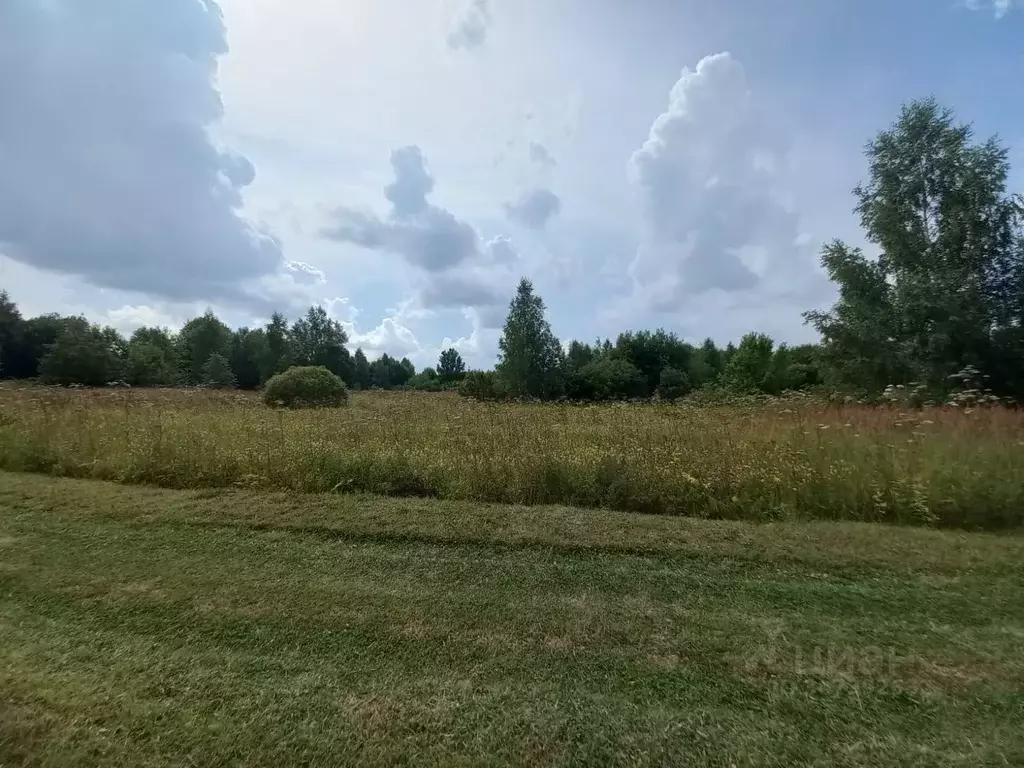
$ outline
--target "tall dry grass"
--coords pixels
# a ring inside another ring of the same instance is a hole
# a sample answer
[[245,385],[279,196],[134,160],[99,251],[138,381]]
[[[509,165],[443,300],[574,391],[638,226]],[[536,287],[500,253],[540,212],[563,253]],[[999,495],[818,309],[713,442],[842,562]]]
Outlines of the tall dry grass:
[[749,406],[479,404],[441,393],[355,393],[350,406],[335,410],[280,412],[265,409],[253,395],[196,391],[2,389],[0,393],[0,468],[182,488],[235,486],[316,491],[354,491],[529,504],[553,503],[700,516],[769,520],[794,518],[849,519],[996,529],[1024,522],[1024,414],[1006,409],[933,409],[911,413],[857,406],[839,408],[798,401]]

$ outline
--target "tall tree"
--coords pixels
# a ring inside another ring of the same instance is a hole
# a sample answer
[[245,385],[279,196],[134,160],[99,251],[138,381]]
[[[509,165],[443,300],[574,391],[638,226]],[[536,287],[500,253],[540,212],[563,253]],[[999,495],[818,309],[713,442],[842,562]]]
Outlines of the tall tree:
[[373,384],[372,374],[370,364],[361,348],[357,348],[353,358],[355,384],[355,388],[364,389],[369,389]]
[[403,357],[399,363],[397,371],[393,377],[393,381],[396,386],[405,386],[416,374],[415,366],[407,357]]
[[323,366],[344,380],[349,387],[355,384],[354,368],[351,356],[346,346],[348,337],[341,323],[331,318],[322,306],[311,306],[305,317],[294,323],[291,330],[291,336],[297,363],[301,365],[316,366]]
[[551,398],[561,394],[562,349],[545,318],[545,308],[542,299],[535,294],[532,283],[525,278],[520,281],[499,341],[499,360],[496,371],[511,396]]
[[229,363],[236,380],[236,385],[242,389],[255,389],[259,387],[262,381],[261,362],[266,354],[266,334],[263,328],[251,329],[243,327],[234,332],[232,342]]
[[188,320],[177,337],[178,357],[183,380],[189,384],[201,384],[204,380],[204,367],[212,354],[218,354],[226,358],[231,352],[232,330],[209,309],[202,316]]
[[275,312],[264,328],[266,345],[259,363],[261,383],[265,383],[274,375],[287,369],[294,362],[294,352],[287,320],[283,314]]
[[576,340],[572,340],[569,345],[566,355],[566,365],[567,369],[577,371],[581,369],[595,359],[595,350],[588,344]]
[[726,387],[736,392],[751,393],[768,390],[771,386],[770,379],[772,369],[774,341],[766,335],[759,333],[749,333],[743,337],[739,346],[731,356],[722,378]]
[[465,364],[459,352],[454,348],[450,348],[443,351],[440,355],[436,371],[438,376],[442,383],[447,384],[453,383],[459,381],[463,376],[466,369]]
[[1012,390],[1022,364],[1015,350],[1024,316],[1024,234],[1020,198],[1007,194],[1008,151],[994,138],[974,144],[971,126],[955,122],[953,113],[930,99],[906,104],[893,128],[880,132],[865,150],[869,163],[869,180],[855,189],[856,208],[869,241],[880,250],[874,260],[836,240],[822,252],[822,264],[839,288],[839,300],[830,312],[807,312],[806,319],[823,335],[823,355],[841,382],[871,391],[913,378],[940,390],[949,384],[951,374],[971,364],[985,372],[1013,360],[993,385]]
[[17,306],[10,298],[6,291],[0,291],[0,378],[23,378],[31,367],[26,358],[27,350],[27,326]]
[[383,389],[390,389],[393,385],[393,378],[398,362],[391,357],[386,352],[370,364],[371,378],[372,386]]

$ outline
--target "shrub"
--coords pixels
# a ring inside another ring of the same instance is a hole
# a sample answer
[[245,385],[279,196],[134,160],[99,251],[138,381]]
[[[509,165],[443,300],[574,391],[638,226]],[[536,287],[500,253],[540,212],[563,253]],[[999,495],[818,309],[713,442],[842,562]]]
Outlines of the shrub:
[[291,408],[316,407],[336,407],[344,405],[348,399],[348,391],[342,379],[322,366],[300,366],[291,368],[272,377],[267,383],[263,392],[264,403],[270,406],[281,406]]
[[609,400],[622,400],[645,397],[646,393],[646,379],[641,371],[625,359],[604,357],[587,364],[572,374],[567,385],[567,393],[570,399],[602,401]]
[[504,400],[509,398],[508,390],[501,379],[493,371],[469,371],[460,382],[458,390],[460,395],[473,399],[485,401]]
[[667,367],[661,371],[658,389],[658,394],[661,399],[668,401],[673,401],[686,396],[692,389],[690,380],[686,373],[675,368]]

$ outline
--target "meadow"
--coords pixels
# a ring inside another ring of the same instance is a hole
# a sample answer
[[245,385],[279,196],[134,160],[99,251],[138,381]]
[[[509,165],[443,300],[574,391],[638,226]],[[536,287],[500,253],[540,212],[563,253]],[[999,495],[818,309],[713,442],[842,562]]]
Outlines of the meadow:
[[641,512],[760,521],[828,519],[987,529],[1019,527],[1024,519],[1024,412],[998,407],[942,407],[911,411],[853,405],[835,406],[805,398],[730,405],[640,404],[600,405],[475,403],[450,394],[403,392],[359,392],[341,409],[291,411],[267,409],[254,395],[203,390],[97,390],[0,388],[0,469],[184,489],[228,487],[311,492],[354,492],[526,505],[561,504]]
[[530,508],[425,499],[224,489],[172,490],[0,472],[0,765],[93,766],[222,765],[372,765],[974,766],[1024,764],[1024,657],[1024,536],[831,522],[760,524],[541,506]]

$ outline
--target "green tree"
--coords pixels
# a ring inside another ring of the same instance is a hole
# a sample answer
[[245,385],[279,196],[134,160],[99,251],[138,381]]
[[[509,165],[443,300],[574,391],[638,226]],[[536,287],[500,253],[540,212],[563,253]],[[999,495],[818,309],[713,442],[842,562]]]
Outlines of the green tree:
[[1019,354],[1024,314],[1024,235],[1021,200],[1005,190],[1009,168],[1007,150],[994,138],[974,144],[971,126],[955,122],[953,113],[930,99],[906,104],[893,127],[879,133],[867,148],[869,180],[855,189],[856,209],[869,241],[880,250],[875,260],[837,240],[824,248],[821,263],[839,289],[839,299],[829,312],[807,312],[805,318],[823,335],[822,355],[839,382],[862,390],[877,391],[889,384],[918,380],[937,390],[949,387],[951,375],[968,365],[1000,372],[992,386],[1011,391],[1024,382]]
[[499,360],[495,371],[512,397],[534,397],[546,399],[558,396],[562,390],[561,368],[563,355],[559,342],[553,334],[545,317],[545,308],[542,299],[534,293],[532,282],[524,278],[520,281],[499,341]]
[[123,376],[125,381],[133,386],[149,387],[174,385],[178,380],[178,373],[176,364],[174,339],[166,329],[155,327],[141,327],[134,331],[127,344]]
[[415,367],[406,357],[399,361],[385,353],[370,365],[370,376],[373,387],[388,389],[403,386],[415,376]]
[[699,348],[694,351],[692,360],[690,364],[688,377],[694,387],[701,387],[713,382],[720,377],[724,370],[723,352],[718,348],[713,339],[709,337],[705,339]]
[[24,378],[33,366],[26,358],[28,353],[27,342],[27,326],[17,306],[10,298],[6,291],[0,291],[0,378]]
[[341,378],[349,386],[354,385],[355,373],[352,358],[346,346],[348,337],[341,323],[331,318],[322,306],[311,306],[305,317],[294,323],[291,329],[291,338],[297,364],[301,366],[322,366]]
[[102,386],[122,376],[122,361],[118,353],[118,346],[112,342],[111,336],[105,329],[90,323],[83,317],[64,318],[63,327],[53,343],[49,345],[39,364],[39,375],[45,383],[64,385],[79,384],[90,386]]
[[265,330],[261,328],[251,329],[242,327],[233,333],[231,348],[230,365],[236,378],[238,387],[247,390],[257,389],[262,382],[261,360],[265,359],[267,343]]
[[450,348],[443,351],[440,355],[436,372],[442,384],[450,384],[459,381],[465,373],[466,368],[463,360],[459,352],[454,348]]
[[738,393],[753,393],[763,391],[769,384],[769,379],[772,368],[774,342],[768,335],[757,333],[749,333],[743,337],[739,346],[731,356],[723,376],[723,382],[726,388]]
[[660,398],[667,401],[674,401],[687,395],[692,389],[691,383],[689,377],[684,371],[671,367],[667,367],[662,370],[657,392]]
[[415,376],[416,372],[414,364],[407,358],[403,357],[399,363],[398,368],[393,378],[393,380],[397,386],[404,386]]
[[288,369],[294,361],[294,352],[287,320],[284,315],[275,312],[264,328],[265,346],[259,362],[261,383],[265,384],[272,376]]
[[595,359],[596,354],[594,349],[588,344],[576,340],[572,340],[569,345],[566,355],[566,368],[570,371],[578,371]]
[[658,328],[656,332],[644,331],[623,333],[618,337],[613,354],[628,361],[643,373],[646,384],[646,394],[654,394],[659,385],[662,370],[667,367],[672,367],[684,372],[690,368],[693,352],[692,347],[673,334]]
[[568,393],[573,399],[602,401],[609,400],[621,400],[646,397],[646,377],[637,367],[626,359],[612,356],[602,356],[587,364],[577,372],[573,372],[572,381],[573,391]]
[[381,389],[389,389],[393,386],[392,379],[397,362],[386,353],[384,353],[370,364],[371,378],[372,386]]
[[361,389],[369,389],[373,384],[373,379],[370,364],[361,348],[357,348],[353,358],[355,387]]
[[151,342],[131,340],[128,346],[123,375],[125,381],[132,386],[146,387],[167,386],[173,385],[177,379],[177,370],[172,359],[168,357],[161,348]]
[[407,382],[407,387],[417,390],[428,391],[441,391],[446,388],[442,383],[435,368],[428,367],[417,373],[414,377]]
[[231,354],[232,332],[211,310],[207,310],[202,316],[189,320],[183,327],[176,340],[178,358],[183,381],[188,384],[196,385],[205,382],[204,366],[214,353],[226,358]]
[[206,387],[218,389],[236,388],[237,381],[227,357],[215,351],[203,366],[201,384]]
[[53,313],[43,315],[31,318],[25,321],[25,334],[22,360],[23,368],[18,378],[32,378],[38,376],[40,364],[48,349],[52,346],[71,318],[66,317]]

